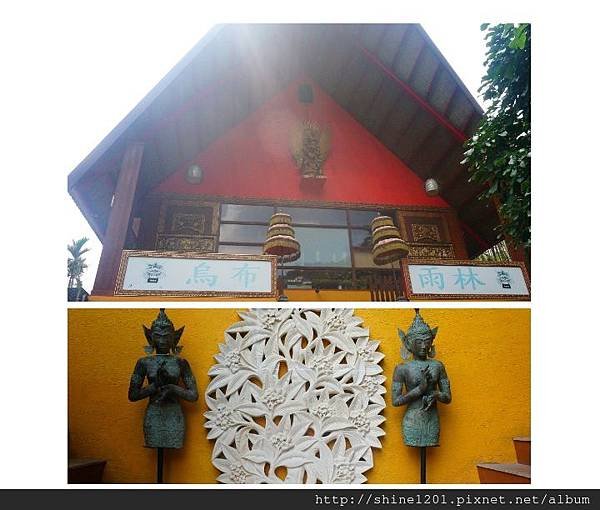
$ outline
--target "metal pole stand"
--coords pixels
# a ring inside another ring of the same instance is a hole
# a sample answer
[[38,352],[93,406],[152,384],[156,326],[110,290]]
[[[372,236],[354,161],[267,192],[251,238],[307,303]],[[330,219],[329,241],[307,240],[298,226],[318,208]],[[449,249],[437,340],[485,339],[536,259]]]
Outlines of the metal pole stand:
[[157,478],[156,483],[162,484],[163,482],[163,478],[164,456],[164,449],[159,447],[158,449],[157,447]]
[[426,448],[428,447],[420,447],[420,483],[422,484],[426,484]]

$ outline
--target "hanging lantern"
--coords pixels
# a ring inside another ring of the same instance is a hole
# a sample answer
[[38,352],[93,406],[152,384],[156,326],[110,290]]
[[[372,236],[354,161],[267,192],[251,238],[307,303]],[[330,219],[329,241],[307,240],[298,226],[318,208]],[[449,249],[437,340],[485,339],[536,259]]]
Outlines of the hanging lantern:
[[394,224],[392,218],[388,216],[378,216],[372,220],[371,225],[373,245],[372,251],[374,263],[378,265],[382,265],[393,262],[407,256],[409,250],[407,245],[401,238],[398,229]]
[[194,184],[198,184],[202,181],[203,177],[203,171],[198,164],[192,164],[187,170],[186,175],[186,179],[189,183]]
[[424,185],[426,193],[429,196],[436,196],[438,195],[440,190],[438,182],[433,178],[429,178],[425,181],[425,185]]
[[276,213],[271,217],[266,239],[263,248],[265,254],[275,255],[279,258],[281,262],[288,262],[296,260],[300,257],[300,246],[298,242],[295,238],[295,233],[291,225],[292,220],[290,215],[283,213]]

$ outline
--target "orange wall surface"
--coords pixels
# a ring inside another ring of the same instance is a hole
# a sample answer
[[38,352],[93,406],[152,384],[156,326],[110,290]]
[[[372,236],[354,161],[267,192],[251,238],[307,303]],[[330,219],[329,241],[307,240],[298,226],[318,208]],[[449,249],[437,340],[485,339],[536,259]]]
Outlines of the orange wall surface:
[[[445,364],[451,382],[453,399],[450,405],[439,405],[441,425],[440,447],[428,449],[428,483],[478,483],[476,464],[480,462],[516,462],[511,438],[530,435],[530,311],[525,309],[421,309],[421,313],[431,326],[440,326],[436,340],[437,358]],[[156,452],[143,446],[142,424],[146,402],[130,403],[127,398],[129,379],[137,358],[144,357],[142,324],[149,326],[157,314],[157,309],[69,309],[68,415],[71,455],[108,459],[104,481],[116,483],[151,483],[155,480]],[[196,403],[183,402],[187,425],[184,449],[166,451],[165,481],[175,483],[214,483],[219,473],[211,464],[212,443],[207,439],[203,413],[207,410],[203,395],[209,380],[208,373],[226,329],[239,319],[234,309],[166,309],[176,328],[185,325],[182,356],[188,360],[197,379],[200,398]],[[387,387],[383,447],[375,452],[373,469],[365,473],[370,483],[419,483],[419,451],[403,445],[400,425],[404,409],[391,406],[390,393],[392,375],[395,365],[401,362],[397,328],[408,329],[414,314],[411,309],[360,309],[355,311],[370,331],[371,338],[381,342],[379,348],[386,356],[382,363]]]
[[[158,186],[154,191],[191,195],[212,195],[231,197],[298,200],[371,204],[449,207],[441,197],[430,197],[425,194],[423,181],[311,80],[301,79],[294,82],[213,143],[194,160],[187,162]],[[321,191],[304,190],[300,186],[301,177],[290,152],[290,133],[307,115],[312,120],[331,129],[331,150],[323,168],[328,180]],[[314,103],[307,108],[297,100],[297,86],[310,81],[314,91]],[[196,161],[205,172],[201,184],[191,185],[185,179],[186,169]]]

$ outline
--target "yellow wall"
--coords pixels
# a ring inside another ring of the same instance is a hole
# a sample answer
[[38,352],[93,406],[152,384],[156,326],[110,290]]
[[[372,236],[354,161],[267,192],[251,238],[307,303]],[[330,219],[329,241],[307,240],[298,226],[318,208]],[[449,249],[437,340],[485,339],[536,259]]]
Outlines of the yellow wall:
[[[530,435],[530,311],[523,309],[422,309],[422,315],[432,325],[441,326],[436,340],[437,358],[444,362],[452,384],[453,402],[449,405],[439,405],[441,424],[441,447],[428,449],[428,482],[433,483],[479,483],[475,465],[482,461],[515,462],[512,437]],[[146,402],[130,403],[127,398],[129,378],[136,360],[144,355],[143,347],[146,343],[140,324],[150,325],[158,310],[153,309],[70,309],[69,314],[69,419],[71,452],[74,457],[108,458],[104,479],[108,482],[151,483],[155,476],[155,451],[143,447],[142,425]],[[197,403],[184,403],[187,423],[186,443],[184,449],[166,452],[165,481],[177,483],[214,483],[218,472],[211,463],[212,442],[206,439],[203,414],[206,410],[203,395],[209,379],[206,375],[226,328],[239,319],[234,309],[195,310],[187,309],[168,309],[167,313],[177,327],[186,326],[181,342],[184,347],[182,354],[190,363],[197,379],[201,397]],[[374,455],[374,468],[366,474],[370,483],[418,483],[419,471],[418,450],[403,446],[400,425],[403,409],[391,406],[389,388],[394,367],[400,360],[397,327],[407,328],[414,314],[412,310],[361,310],[356,311],[386,356],[383,364],[387,387],[383,445]]]

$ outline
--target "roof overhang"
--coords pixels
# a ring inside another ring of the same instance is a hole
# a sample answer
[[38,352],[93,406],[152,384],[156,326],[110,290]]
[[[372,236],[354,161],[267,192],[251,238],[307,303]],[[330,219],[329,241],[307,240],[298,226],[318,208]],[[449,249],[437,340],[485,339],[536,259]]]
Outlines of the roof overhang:
[[145,148],[136,197],[141,198],[183,163],[191,160],[211,143],[243,119],[301,73],[306,73],[337,102],[421,178],[433,177],[440,183],[442,196],[457,211],[465,231],[468,251],[473,256],[496,242],[497,213],[492,204],[477,199],[484,187],[470,182],[467,168],[461,164],[464,143],[475,130],[484,112],[419,24],[376,25],[272,24],[268,25],[220,25],[212,29],[99,144],[68,176],[69,192],[100,239],[104,235],[122,156],[129,141],[144,141]]

